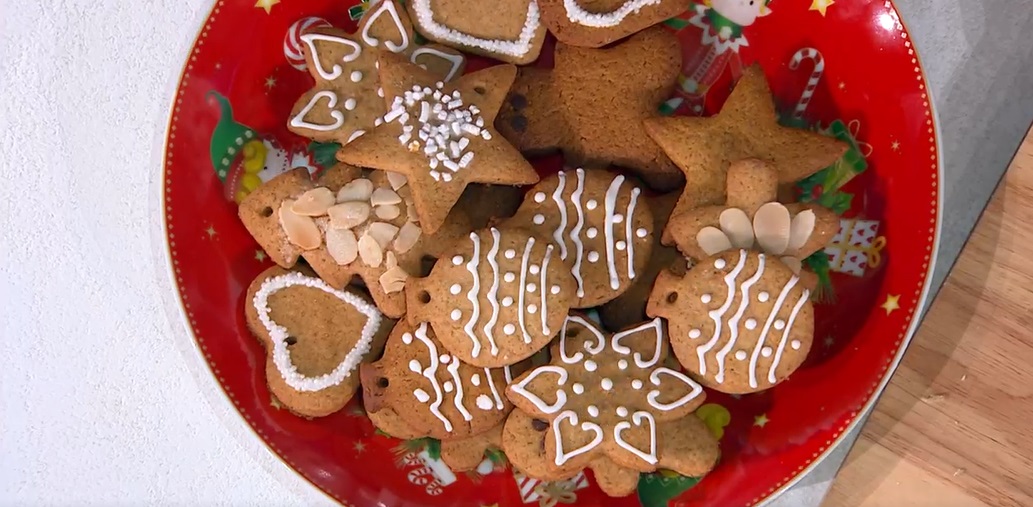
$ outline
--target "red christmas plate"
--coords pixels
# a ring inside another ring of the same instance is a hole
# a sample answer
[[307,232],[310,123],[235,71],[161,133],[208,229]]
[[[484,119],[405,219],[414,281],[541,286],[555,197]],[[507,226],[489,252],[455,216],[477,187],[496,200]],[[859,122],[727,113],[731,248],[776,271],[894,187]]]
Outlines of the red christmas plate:
[[745,64],[760,63],[769,78],[785,123],[817,130],[851,143],[851,150],[841,161],[798,185],[799,198],[818,202],[842,214],[842,233],[810,265],[832,282],[817,310],[817,339],[806,364],[789,380],[766,393],[737,397],[711,393],[700,415],[721,438],[722,458],[718,468],[701,480],[653,473],[642,477],[638,494],[611,503],[586,475],[559,484],[541,484],[508,469],[500,456],[490,456],[476,473],[456,475],[436,458],[437,443],[425,440],[403,442],[377,434],[356,403],[333,416],[312,420],[295,417],[271,400],[264,377],[262,348],[246,329],[242,311],[246,287],[270,262],[237,219],[235,199],[247,192],[248,168],[263,167],[256,175],[264,181],[292,167],[307,165],[317,172],[333,161],[334,147],[309,143],[284,128],[293,102],[312,85],[298,46],[299,30],[325,23],[351,28],[368,5],[357,0],[220,0],[210,13],[197,38],[182,73],[167,134],[164,167],[164,225],[176,288],[204,361],[247,423],[274,452],[315,486],[345,505],[514,505],[533,504],[735,506],[760,504],[784,489],[825,455],[873,402],[901,358],[925,295],[936,244],[940,206],[938,149],[931,102],[918,58],[892,4],[885,1],[769,0],[766,7],[733,0],[710,0],[665,23],[683,40],[684,64],[677,94],[661,109],[663,114],[707,114],[718,110]]

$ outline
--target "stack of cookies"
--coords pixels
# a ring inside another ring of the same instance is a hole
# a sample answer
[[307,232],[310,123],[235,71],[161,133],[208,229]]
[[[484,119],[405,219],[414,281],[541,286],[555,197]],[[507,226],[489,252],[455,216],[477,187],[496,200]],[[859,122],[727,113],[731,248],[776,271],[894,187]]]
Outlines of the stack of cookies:
[[[658,108],[674,87],[682,59],[678,39],[658,23],[684,9],[684,1],[627,2],[601,13],[561,0],[521,0],[474,3],[455,0],[381,0],[368,10],[354,33],[319,27],[301,36],[315,86],[296,103],[287,126],[302,137],[339,143],[338,164],[313,181],[303,168],[281,175],[248,195],[238,210],[244,225],[277,265],[261,274],[249,288],[245,311],[248,324],[267,349],[266,377],[273,395],[299,416],[318,417],[338,411],[359,391],[372,424],[393,437],[440,439],[443,460],[456,471],[475,469],[488,448],[502,449],[519,471],[536,480],[565,480],[589,468],[603,491],[617,497],[634,492],[639,474],[664,469],[696,478],[717,464],[719,444],[695,413],[710,389],[736,395],[763,391],[786,379],[805,360],[813,339],[815,277],[803,269],[803,259],[820,250],[839,231],[836,215],[819,206],[781,202],[786,188],[838,160],[848,147],[833,139],[780,126],[765,76],[757,66],[747,70],[721,112],[711,118],[659,117]],[[560,151],[569,169],[541,177],[528,160]],[[537,60],[548,29],[558,40],[552,69],[524,66]],[[464,74],[466,52],[509,62]],[[415,31],[435,43],[419,47]],[[603,325],[586,316],[598,309]]]

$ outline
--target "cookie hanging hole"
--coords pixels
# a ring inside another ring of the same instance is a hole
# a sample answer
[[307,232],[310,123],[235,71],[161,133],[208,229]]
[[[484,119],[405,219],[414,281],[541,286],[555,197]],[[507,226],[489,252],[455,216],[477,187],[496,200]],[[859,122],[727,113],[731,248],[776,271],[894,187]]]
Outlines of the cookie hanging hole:
[[386,389],[389,385],[389,379],[385,377],[379,377],[376,381],[377,388],[378,387],[382,389]]
[[533,429],[540,432],[545,431],[548,427],[548,423],[543,420],[534,418],[531,423]]
[[266,206],[260,211],[260,215],[264,218],[267,218],[273,215],[273,211],[272,207]]
[[431,299],[430,293],[423,289],[417,296],[420,303],[425,305],[430,303]]
[[676,292],[672,292],[667,295],[666,300],[668,304],[673,304],[677,301],[678,297],[678,293]]
[[293,336],[289,336],[283,341],[287,344],[286,345],[290,346],[295,344],[297,343],[297,339]]

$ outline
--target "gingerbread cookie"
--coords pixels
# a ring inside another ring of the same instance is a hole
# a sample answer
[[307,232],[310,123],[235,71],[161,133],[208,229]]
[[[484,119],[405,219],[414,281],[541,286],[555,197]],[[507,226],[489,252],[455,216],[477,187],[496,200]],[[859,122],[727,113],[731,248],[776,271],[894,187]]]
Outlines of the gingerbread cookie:
[[542,21],[560,42],[576,46],[597,48],[611,43],[676,16],[686,10],[687,4],[679,0],[538,0]]
[[556,247],[559,259],[567,263],[577,284],[575,308],[595,307],[618,296],[628,288],[642,271],[651,255],[654,227],[652,214],[638,187],[621,175],[602,170],[587,171],[580,169],[562,171],[540,182],[529,191],[522,206],[507,224],[527,229],[539,238],[550,240]]
[[578,474],[584,468],[569,462],[559,467],[550,466],[550,461],[546,454],[546,439],[550,425],[546,419],[534,417],[520,410],[513,410],[504,424],[502,438],[502,448],[513,468],[528,476],[538,480],[547,481],[567,480]]
[[680,363],[701,383],[718,391],[735,394],[751,393],[769,389],[786,378],[802,364],[811,346],[814,329],[814,310],[809,298],[810,294],[790,268],[775,257],[743,249],[735,249],[704,259],[681,278],[662,273],[656,283],[647,307],[648,315],[668,318],[673,350]]
[[266,377],[272,395],[293,412],[306,417],[321,417],[340,410],[354,395],[359,384],[358,366],[377,348],[375,341],[384,339],[388,328],[379,311],[356,292],[334,289],[321,280],[299,272],[292,272],[273,266],[260,274],[249,287],[246,298],[245,315],[249,327],[267,350]]
[[483,367],[499,367],[513,364],[531,356],[548,344],[558,331],[576,297],[576,286],[568,268],[559,258],[557,248],[534,237],[522,229],[511,228],[491,229],[470,233],[469,239],[455,245],[452,256],[440,259],[434,266],[428,278],[410,280],[406,291],[409,323],[430,322],[437,336],[451,353],[466,363]]
[[431,46],[419,47],[414,44],[412,25],[405,10],[397,0],[383,0],[370,8],[360,21],[355,35],[337,29],[322,27],[312,28],[300,36],[307,66],[316,83],[315,87],[302,96],[293,107],[287,127],[294,133],[320,141],[333,141],[344,144],[372,129],[376,120],[386,112],[383,92],[380,88],[377,61],[378,50],[401,53],[411,61],[427,68],[441,79],[449,80],[461,74],[466,61],[462,54],[448,48]]
[[364,171],[348,165],[340,164],[324,172],[317,183],[310,182],[303,168],[283,174],[260,187],[241,203],[238,212],[245,225],[274,262],[284,267],[292,267],[299,253],[325,282],[336,288],[343,288],[356,276],[361,277],[382,312],[396,319],[405,313],[405,301],[402,291],[408,279],[422,274],[421,264],[426,256],[436,257],[471,229],[461,211],[454,214],[447,227],[432,235],[425,235],[415,213],[412,197],[405,176],[377,171]]
[[[677,165],[691,184],[687,185],[672,215],[672,221],[693,208],[720,204],[725,201],[726,175],[732,162],[749,158],[756,158],[771,162],[778,176],[778,182],[784,184],[793,183],[832,164],[846,153],[849,145],[814,132],[779,126],[769,85],[761,68],[755,65],[747,69],[718,115],[709,118],[687,117],[657,117],[644,121],[645,131]],[[669,244],[673,241],[669,226],[663,237],[664,244]]]
[[[662,245],[660,241],[660,234],[654,233],[651,238],[652,252],[645,266],[628,289],[616,298],[604,304],[598,309],[601,321],[607,329],[614,330],[623,329],[647,318],[645,312],[647,300],[657,276],[663,270],[668,270],[675,274],[683,275],[693,262],[688,260],[675,248]],[[653,216],[652,231],[662,231],[666,226],[669,217],[679,196],[679,191],[646,199]]]
[[670,95],[681,67],[681,50],[677,37],[659,26],[641,32],[608,49],[587,49],[557,43],[554,70],[522,69],[496,124],[500,132],[523,152],[540,153],[560,149],[564,154],[567,164],[575,166],[623,166],[635,171],[653,188],[662,191],[674,189],[684,181],[683,175],[660,148],[640,127],[643,121],[656,115],[658,108]]
[[497,0],[490,2],[472,2],[465,0],[409,0],[408,5],[409,12],[419,32],[428,39],[472,53],[490,57],[513,64],[527,64],[536,60],[540,54],[546,31],[540,22],[539,8],[537,0]]
[[552,346],[552,364],[533,369],[517,378],[507,390],[507,396],[519,410],[549,423],[544,445],[548,469],[555,473],[568,466],[578,468],[591,467],[604,491],[612,495],[627,494],[634,490],[639,472],[651,472],[668,462],[677,462],[676,453],[684,447],[666,445],[673,436],[658,431],[662,423],[689,416],[706,399],[702,388],[683,373],[661,366],[669,353],[662,321],[657,319],[607,337],[596,325],[579,316],[570,315],[564,324],[557,343]]
[[732,249],[756,249],[779,258],[796,273],[800,274],[803,259],[824,248],[839,230],[839,217],[829,209],[813,204],[794,204],[784,205],[776,201],[778,189],[778,174],[773,165],[756,159],[748,159],[731,163],[727,173],[726,204],[692,209],[672,219],[668,227],[671,236],[680,251],[690,258],[701,259]]
[[467,186],[454,209],[460,209],[468,217],[474,229],[481,229],[497,223],[513,216],[523,201],[525,192],[519,187],[496,185],[471,184]]
[[379,126],[338,153],[340,161],[355,165],[395,172],[407,177],[414,199],[418,217],[426,233],[434,233],[443,225],[446,217],[469,183],[520,185],[537,183],[538,175],[522,155],[494,130],[492,125],[501,103],[514,78],[515,66],[495,66],[462,77],[452,85],[441,82],[430,73],[393,54],[381,54],[380,73],[383,87],[392,104]]
[[501,424],[512,407],[502,395],[510,374],[508,368],[489,369],[467,365],[448,353],[426,323],[397,325],[389,338],[384,355],[378,362],[362,364],[360,374],[362,379],[364,403],[368,412],[375,413],[386,407],[392,409],[406,425],[418,434],[444,440],[465,438],[480,434]]

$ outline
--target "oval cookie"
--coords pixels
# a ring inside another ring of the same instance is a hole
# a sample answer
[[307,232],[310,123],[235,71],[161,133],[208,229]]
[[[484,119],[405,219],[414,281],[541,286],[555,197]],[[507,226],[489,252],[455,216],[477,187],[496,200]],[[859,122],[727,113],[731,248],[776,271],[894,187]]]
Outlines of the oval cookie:
[[468,239],[457,241],[452,254],[444,256],[435,264],[429,277],[422,279],[411,279],[406,290],[409,323],[429,322],[445,348],[465,362],[482,367],[497,367],[511,365],[530,356],[547,345],[560,328],[575,298],[576,286],[569,270],[560,258],[556,247],[516,228],[491,228],[469,234]]
[[402,323],[395,327],[388,340],[383,358],[375,363],[362,365],[361,373],[365,407],[371,414],[386,409],[392,410],[414,433],[444,440],[460,439],[485,432],[501,424],[512,407],[503,396],[510,376],[509,368],[490,369],[472,366],[461,362],[446,350],[426,323],[414,325]]
[[789,267],[773,256],[741,249],[727,251],[701,261],[682,278],[665,272],[658,278],[647,307],[648,315],[668,318],[673,351],[682,365],[701,383],[718,391],[735,394],[750,393],[769,389],[783,380],[799,367],[806,357],[813,339],[814,313],[809,292]]
[[528,229],[539,238],[550,240],[556,247],[560,259],[570,265],[570,271],[576,283],[577,300],[573,305],[574,309],[598,306],[617,297],[630,287],[638,275],[644,271],[653,247],[654,222],[650,208],[637,186],[627,181],[624,176],[607,171],[578,169],[558,173],[540,182],[529,191],[522,206],[508,224]]

